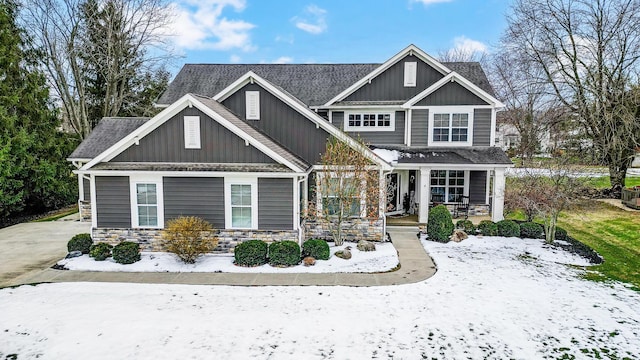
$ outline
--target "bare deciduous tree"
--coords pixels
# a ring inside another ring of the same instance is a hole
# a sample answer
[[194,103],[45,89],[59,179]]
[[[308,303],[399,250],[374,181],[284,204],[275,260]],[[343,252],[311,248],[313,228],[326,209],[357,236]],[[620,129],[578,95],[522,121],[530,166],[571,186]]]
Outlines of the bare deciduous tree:
[[509,51],[515,51],[525,58],[526,62],[541,69],[531,81],[549,83],[552,93],[580,122],[600,159],[609,169],[612,187],[623,187],[627,169],[633,154],[633,149],[640,141],[640,124],[635,117],[638,104],[633,97],[627,96],[632,84],[636,83],[640,56],[640,0],[516,0],[508,17],[508,28],[503,40],[509,44]]
[[[34,41],[46,54],[42,61],[52,88],[62,108],[64,119],[81,138],[86,137],[101,117],[118,115],[123,105],[130,101],[135,91],[140,91],[132,81],[158,69],[162,62],[170,57],[163,44],[162,30],[167,24],[170,15],[168,6],[164,0],[26,0],[21,17]],[[98,88],[100,111],[91,111],[96,102],[95,95]]]

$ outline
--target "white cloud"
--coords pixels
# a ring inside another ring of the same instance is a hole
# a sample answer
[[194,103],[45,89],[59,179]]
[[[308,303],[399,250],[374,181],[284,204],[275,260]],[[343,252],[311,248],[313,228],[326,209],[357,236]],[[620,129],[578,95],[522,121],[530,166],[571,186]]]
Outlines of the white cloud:
[[426,6],[431,4],[440,3],[444,3],[453,1],[451,0],[411,0],[411,2],[416,2],[424,4]]
[[187,49],[206,49],[221,50],[240,49],[244,51],[251,51],[257,49],[251,42],[250,31],[255,25],[240,19],[228,19],[222,16],[223,10],[227,7],[231,7],[237,12],[243,11],[246,6],[246,0],[213,0],[205,2],[194,0],[184,0],[172,4],[175,18],[169,30],[169,35],[173,40],[178,48]]
[[454,39],[454,49],[461,52],[468,53],[483,52],[481,53],[487,52],[488,48],[487,45],[479,41],[473,40],[468,38],[464,36],[459,36]]
[[240,63],[242,61],[241,57],[235,54],[234,54],[230,56],[230,60],[228,60],[232,63]]
[[260,64],[286,64],[291,63],[293,62],[293,58],[288,56],[282,56],[272,61],[262,60],[261,59]]
[[297,28],[309,33],[314,34],[319,34],[325,32],[327,29],[326,17],[327,11],[313,4],[306,6],[303,12],[303,15],[293,17],[292,20]]
[[293,44],[295,39],[293,34],[288,34],[290,35],[278,35],[275,37],[275,41],[277,42],[281,42],[291,44]]

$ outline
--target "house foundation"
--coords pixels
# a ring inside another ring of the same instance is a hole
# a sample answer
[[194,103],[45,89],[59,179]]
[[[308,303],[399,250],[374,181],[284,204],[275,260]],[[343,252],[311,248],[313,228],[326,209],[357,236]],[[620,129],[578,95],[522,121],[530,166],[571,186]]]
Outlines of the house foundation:
[[[384,221],[381,219],[372,220],[364,219],[355,219],[357,220],[343,222],[343,232],[345,240],[356,242],[360,240],[377,241],[384,241],[385,237],[384,228]],[[332,225],[327,222],[314,220],[306,220],[303,225],[304,226],[305,240],[314,238],[319,239],[332,240],[331,229]]]

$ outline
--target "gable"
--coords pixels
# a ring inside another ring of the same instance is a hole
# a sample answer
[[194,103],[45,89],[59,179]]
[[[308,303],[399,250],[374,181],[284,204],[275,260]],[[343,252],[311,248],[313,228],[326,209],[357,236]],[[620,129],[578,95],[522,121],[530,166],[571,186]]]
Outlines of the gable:
[[[223,100],[222,104],[231,110],[241,119],[252,126],[260,130],[281,145],[307,162],[313,164],[318,163],[320,156],[326,149],[326,143],[329,133],[315,124],[304,115],[294,109],[257,83],[253,82],[245,85]],[[246,120],[246,91],[258,91],[260,98],[259,120]]]
[[[407,100],[413,97],[433,84],[445,76],[430,65],[423,61],[417,56],[409,54],[364,85],[345,98],[344,101],[378,101]],[[416,86],[412,87],[404,87],[404,76],[405,62],[417,62],[416,75]]]
[[486,105],[490,104],[466,88],[456,82],[449,82],[415,104],[419,106],[434,106],[457,105]]
[[[139,145],[133,144],[112,159],[111,162],[149,162],[172,163],[275,163],[275,161],[252,145],[247,146],[245,140],[241,138],[211,118],[199,109],[195,107],[186,107],[180,111],[150,133],[139,139]],[[201,145],[199,149],[186,149],[185,144],[183,120],[185,116],[200,116],[200,133]]]

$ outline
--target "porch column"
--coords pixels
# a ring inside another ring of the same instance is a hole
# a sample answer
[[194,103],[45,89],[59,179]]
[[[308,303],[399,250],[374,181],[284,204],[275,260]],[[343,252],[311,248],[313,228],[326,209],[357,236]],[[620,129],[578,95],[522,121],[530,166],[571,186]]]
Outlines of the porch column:
[[418,219],[419,223],[427,223],[428,219],[429,201],[429,190],[430,168],[420,168],[420,179],[419,188],[420,192],[419,205],[419,215]]
[[493,191],[492,212],[492,221],[496,222],[504,219],[504,202],[505,180],[505,172],[504,168],[494,168]]

